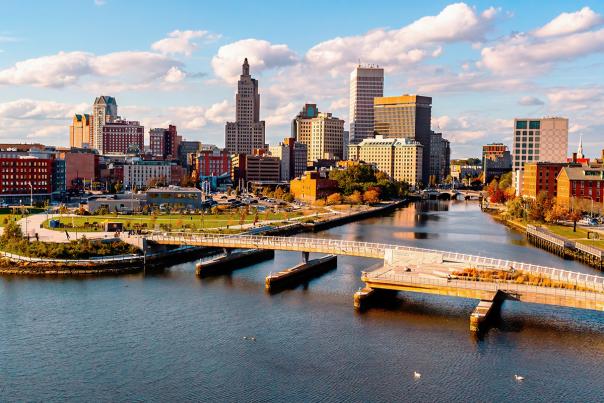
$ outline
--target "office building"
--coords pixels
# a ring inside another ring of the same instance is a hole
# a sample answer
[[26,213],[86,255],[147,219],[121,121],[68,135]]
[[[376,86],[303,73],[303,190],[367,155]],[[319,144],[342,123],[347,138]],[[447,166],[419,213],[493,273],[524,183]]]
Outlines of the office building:
[[432,185],[440,184],[445,180],[450,173],[450,142],[442,137],[442,133],[438,133],[432,132],[430,143],[430,172],[429,183]]
[[307,147],[305,144],[298,142],[293,138],[285,138],[283,142],[281,142],[277,145],[269,147],[269,152],[271,156],[278,157],[281,162],[280,176],[282,181],[289,181],[294,178],[302,175],[306,171],[307,165]]
[[265,122],[259,120],[260,102],[260,96],[258,90],[258,81],[250,76],[250,70],[247,58],[245,58],[242,68],[242,73],[238,82],[238,91],[236,95],[236,122],[227,122],[225,128],[225,147],[230,154],[252,154],[254,149],[261,149],[265,147]]
[[137,121],[127,121],[118,119],[104,125],[102,129],[102,146],[103,154],[141,154],[144,148],[144,127]]
[[524,168],[521,195],[535,199],[540,193],[544,192],[549,198],[553,198],[557,196],[557,183],[556,179],[562,168],[570,165],[566,163],[536,162],[528,162],[524,164]]
[[181,140],[178,149],[178,158],[181,165],[182,166],[190,169],[193,165],[192,164],[192,160],[191,156],[201,150],[201,141],[195,141]]
[[378,134],[375,138],[367,138],[355,145],[351,144],[349,148],[350,158],[356,161],[361,161],[365,163],[373,165],[380,171],[384,172],[393,180],[406,182],[414,186],[418,185],[422,177],[422,170],[423,146],[419,142],[409,138],[385,138]]
[[7,203],[11,205],[30,205],[30,201],[37,202],[43,202],[51,199],[53,184],[53,158],[39,158],[27,155],[26,156],[10,157],[6,157],[0,156],[0,199],[2,203]]
[[490,183],[494,179],[499,178],[504,174],[512,170],[512,159],[511,154],[507,146],[501,143],[490,143],[492,144],[483,145],[482,152],[482,163],[484,175],[483,176],[483,183],[486,184]]
[[88,114],[75,114],[73,118],[72,125],[70,125],[70,137],[69,143],[70,147],[82,148],[86,148],[90,147],[93,139],[92,132],[92,116]]
[[115,98],[110,96],[101,96],[96,98],[93,105],[92,132],[92,148],[98,150],[100,154],[104,154],[103,145],[103,128],[105,124],[110,123],[117,119],[118,119],[117,110],[117,104]]
[[513,166],[514,171],[523,169],[524,163],[540,161],[549,162],[566,162],[568,145],[568,119],[556,117],[551,118],[531,119],[514,119]]
[[192,155],[192,161],[194,169],[199,177],[209,177],[220,176],[226,173],[230,175],[231,169],[231,157],[227,150],[213,146],[212,148],[201,150]]
[[379,97],[383,97],[384,83],[384,72],[383,68],[371,66],[365,66],[357,65],[350,75],[349,96],[349,138],[351,143],[359,142],[365,138],[369,138],[374,137],[374,98]]
[[65,161],[65,182],[67,191],[80,191],[100,178],[100,156],[90,150],[76,149],[75,148],[68,151],[64,151],[60,153],[60,158]]
[[279,158],[265,155],[258,155],[236,154],[231,157],[231,179],[236,186],[242,186],[247,189],[250,181],[257,185],[268,184],[275,184],[280,183],[280,162]]
[[149,130],[150,147],[150,151],[153,156],[162,158],[163,159],[177,159],[181,138],[177,133],[176,126],[170,124],[168,128],[154,128]]
[[333,117],[331,113],[321,113],[315,104],[306,104],[296,118],[292,121],[292,136],[298,142],[307,145],[307,162],[310,165],[315,161],[327,159],[328,160],[342,160],[344,155],[344,121],[338,118]]
[[374,98],[374,131],[376,135],[381,135],[385,138],[408,138],[413,139],[421,143],[423,147],[422,166],[422,182],[425,184],[429,183],[430,169],[430,143],[432,131],[431,128],[431,108],[432,98],[418,95],[402,95],[402,96]]
[[131,189],[135,187],[139,189],[147,188],[156,184],[167,185],[172,183],[172,166],[177,164],[166,161],[148,161],[134,160],[123,165],[123,185],[125,189]]

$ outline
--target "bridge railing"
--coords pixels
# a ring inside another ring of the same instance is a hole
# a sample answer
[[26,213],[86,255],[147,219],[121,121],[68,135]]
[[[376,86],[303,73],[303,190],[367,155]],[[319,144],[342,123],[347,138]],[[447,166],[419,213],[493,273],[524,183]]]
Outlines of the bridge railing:
[[461,262],[480,268],[486,268],[510,271],[519,270],[532,274],[546,276],[554,280],[572,282],[579,285],[587,285],[592,288],[604,291],[604,276],[593,275],[509,260],[485,257],[454,252],[428,249],[401,245],[367,242],[352,241],[328,238],[317,238],[274,236],[248,235],[234,235],[195,233],[186,234],[165,232],[167,233],[151,234],[148,239],[158,241],[170,241],[185,244],[199,243],[211,246],[237,248],[251,246],[260,249],[264,248],[271,249],[317,251],[327,253],[344,254],[374,258],[384,258],[385,250],[390,249],[401,251],[406,251],[442,254],[444,261]]
[[452,279],[440,278],[431,278],[408,274],[387,272],[374,275],[363,271],[362,278],[371,281],[379,282],[398,283],[402,285],[410,284],[420,286],[430,286],[445,287],[488,292],[494,292],[498,290],[513,294],[521,294],[530,293],[558,297],[571,297],[576,299],[597,301],[604,303],[604,294],[594,292],[564,288],[548,287],[501,281],[495,282]]

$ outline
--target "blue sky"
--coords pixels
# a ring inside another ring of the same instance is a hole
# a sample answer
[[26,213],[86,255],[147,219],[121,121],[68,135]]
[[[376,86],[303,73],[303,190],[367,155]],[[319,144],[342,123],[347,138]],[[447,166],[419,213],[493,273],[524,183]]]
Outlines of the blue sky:
[[260,80],[261,118],[267,120],[267,142],[278,141],[289,134],[289,122],[306,102],[318,103],[319,109],[348,120],[348,76],[357,61],[376,63],[386,68],[385,94],[417,93],[433,97],[433,126],[451,140],[453,157],[479,156],[481,144],[496,141],[510,143],[513,117],[564,116],[570,119],[569,149],[574,150],[581,134],[587,154],[595,156],[603,146],[604,120],[604,4],[596,1],[545,1],[467,2],[334,1],[319,5],[300,2],[213,2],[179,1],[163,2],[102,0],[35,2],[4,0],[0,23],[0,141],[39,141],[47,144],[66,145],[71,114],[88,112],[96,95],[115,95],[122,117],[142,121],[147,128],[175,123],[185,138],[223,145],[224,122],[234,118],[233,104],[237,77],[243,57],[249,57],[253,75]]

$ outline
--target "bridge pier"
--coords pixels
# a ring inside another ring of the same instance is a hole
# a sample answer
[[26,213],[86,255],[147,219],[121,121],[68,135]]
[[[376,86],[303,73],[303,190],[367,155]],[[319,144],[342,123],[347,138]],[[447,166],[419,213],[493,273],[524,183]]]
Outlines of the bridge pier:
[[480,332],[485,330],[486,326],[497,313],[506,295],[500,289],[490,296],[482,298],[479,303],[470,316],[470,331],[475,332]]
[[310,252],[305,251],[303,252],[302,253],[302,262],[305,264],[307,264],[309,260],[309,254]]

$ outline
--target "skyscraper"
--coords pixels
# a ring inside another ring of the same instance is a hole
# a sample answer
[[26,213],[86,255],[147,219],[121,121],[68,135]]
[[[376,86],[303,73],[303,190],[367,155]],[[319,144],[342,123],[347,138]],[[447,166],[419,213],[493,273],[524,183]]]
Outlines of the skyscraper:
[[70,125],[70,147],[83,148],[87,148],[91,145],[92,135],[92,128],[91,124],[92,119],[89,114],[74,114],[72,125]]
[[93,107],[93,118],[92,141],[92,147],[98,150],[100,154],[103,154],[103,139],[102,135],[103,131],[103,126],[107,123],[112,122],[118,118],[117,111],[117,104],[115,98],[110,96],[101,96],[96,98]]
[[325,113],[319,112],[315,104],[306,104],[296,118],[292,121],[292,136],[299,142],[307,146],[307,158],[309,163],[323,159],[343,159],[344,153],[344,146],[343,133],[344,121],[338,118],[333,117],[331,113]]
[[377,97],[383,97],[384,79],[384,69],[378,67],[357,65],[350,75],[349,102],[349,121],[350,125],[349,138],[351,142],[358,142],[365,138],[370,138],[374,137],[374,109],[373,100]]
[[242,67],[242,73],[238,82],[238,91],[236,95],[236,122],[227,122],[225,128],[225,147],[229,153],[236,154],[252,154],[253,149],[265,148],[265,122],[259,120],[260,102],[260,96],[258,92],[258,81],[250,76],[249,65],[246,57]]
[[431,126],[431,106],[432,98],[423,96],[413,95],[404,95],[402,96],[374,98],[374,130],[377,135],[381,135],[385,138],[410,138],[418,141],[423,145],[422,168],[422,180],[424,184],[429,184],[430,168],[430,141],[432,133]]

